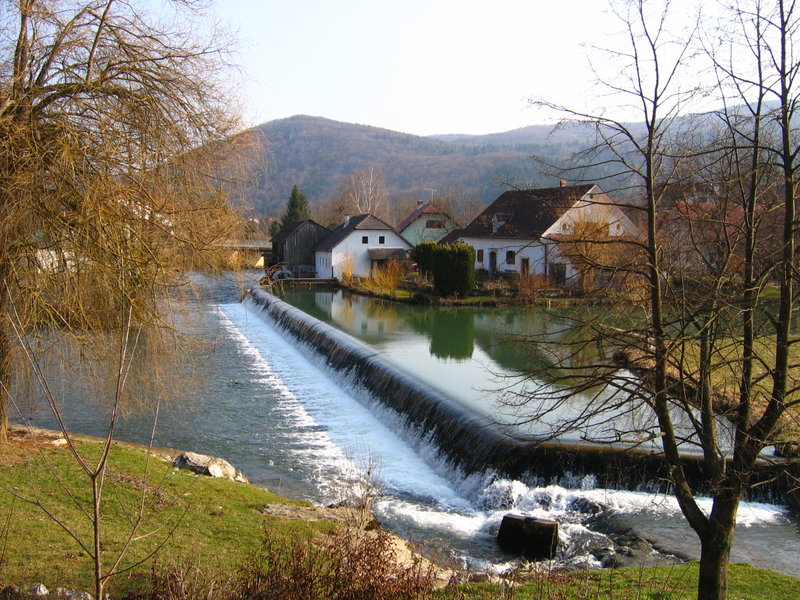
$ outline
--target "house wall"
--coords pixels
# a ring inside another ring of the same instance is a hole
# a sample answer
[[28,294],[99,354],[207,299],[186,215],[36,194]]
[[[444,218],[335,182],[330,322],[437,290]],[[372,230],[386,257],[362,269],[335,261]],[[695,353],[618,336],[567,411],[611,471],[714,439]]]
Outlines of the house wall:
[[[334,277],[341,280],[343,271],[349,260],[352,264],[352,275],[359,277],[370,277],[371,264],[368,251],[377,248],[385,249],[390,248],[400,248],[406,250],[410,248],[409,244],[395,232],[390,230],[354,230],[329,252],[316,252],[315,261],[317,277]],[[367,243],[362,242],[363,237],[367,237]],[[380,237],[384,237],[384,242],[380,243]]]
[[[490,264],[492,251],[496,253],[496,272],[503,273],[521,272],[524,258],[528,260],[528,274],[540,274],[545,273],[548,248],[538,240],[527,239],[477,238],[465,237],[460,239],[475,249],[476,253],[475,270],[481,269],[491,271]],[[509,251],[514,252],[514,263],[507,262],[506,258]],[[483,250],[483,259],[479,260],[480,250]]]
[[[428,215],[423,215],[408,226],[400,233],[413,247],[422,242],[437,242],[455,228],[455,225],[450,218],[442,214],[432,214]],[[442,223],[442,228],[430,228],[426,226],[429,221],[436,221]]]
[[555,234],[564,234],[568,235],[574,233],[576,223],[607,223],[609,227],[608,233],[612,236],[620,236],[637,237],[639,233],[638,229],[628,217],[613,202],[605,193],[598,193],[593,195],[591,200],[580,200],[550,227],[544,232],[543,237]]

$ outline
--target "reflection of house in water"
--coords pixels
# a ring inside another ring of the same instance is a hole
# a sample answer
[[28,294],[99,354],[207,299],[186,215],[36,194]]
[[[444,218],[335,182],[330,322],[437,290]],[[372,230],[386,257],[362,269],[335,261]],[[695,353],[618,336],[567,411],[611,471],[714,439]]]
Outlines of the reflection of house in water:
[[330,318],[333,324],[348,333],[368,342],[377,342],[385,339],[390,335],[403,329],[403,322],[394,306],[378,302],[366,297],[344,293],[340,290],[331,294]]

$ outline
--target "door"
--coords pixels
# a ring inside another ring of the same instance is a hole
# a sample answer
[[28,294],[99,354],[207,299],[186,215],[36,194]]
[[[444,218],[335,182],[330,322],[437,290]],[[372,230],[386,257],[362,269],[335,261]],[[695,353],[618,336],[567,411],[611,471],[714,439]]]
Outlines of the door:
[[496,272],[497,262],[497,255],[496,251],[490,251],[489,256],[489,270],[492,275]]

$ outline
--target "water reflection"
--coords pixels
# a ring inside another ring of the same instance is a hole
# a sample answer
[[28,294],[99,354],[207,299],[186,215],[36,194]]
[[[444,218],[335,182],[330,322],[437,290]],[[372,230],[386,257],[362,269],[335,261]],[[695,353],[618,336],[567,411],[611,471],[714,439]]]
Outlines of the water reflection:
[[301,290],[287,290],[282,295],[283,299],[314,317],[328,323],[369,344],[385,347],[399,339],[408,342],[409,338],[424,338],[427,342],[427,354],[443,361],[459,361],[482,360],[486,354],[497,367],[516,373],[527,370],[542,357],[537,355],[531,344],[519,343],[535,336],[547,335],[556,340],[565,333],[565,320],[552,312],[530,308],[512,309],[476,308],[469,307],[449,308],[402,305],[351,294],[343,290],[305,291]]
[[[443,392],[470,409],[484,415],[513,434],[524,436],[555,436],[565,440],[592,440],[625,445],[659,445],[654,430],[656,421],[646,398],[629,395],[629,390],[637,387],[634,374],[609,366],[608,353],[616,350],[598,342],[596,331],[584,332],[574,325],[579,321],[591,323],[600,317],[606,322],[612,317],[589,307],[571,307],[568,314],[535,307],[502,308],[436,307],[390,303],[337,290],[315,291],[288,290],[283,297],[288,303],[372,346],[385,358],[414,377]],[[692,452],[692,425],[690,417],[680,410],[674,412],[675,426],[686,439],[682,447]]]

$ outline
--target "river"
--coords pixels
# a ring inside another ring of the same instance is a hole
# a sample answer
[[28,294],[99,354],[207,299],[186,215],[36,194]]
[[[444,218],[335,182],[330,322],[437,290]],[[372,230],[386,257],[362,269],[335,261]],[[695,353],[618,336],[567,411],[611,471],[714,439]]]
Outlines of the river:
[[[552,486],[534,480],[510,481],[488,471],[466,476],[446,464],[436,447],[407,427],[404,420],[337,373],[330,372],[310,349],[290,339],[273,326],[258,307],[239,302],[242,286],[254,283],[255,272],[242,279],[197,280],[206,286],[202,299],[194,303],[195,315],[184,324],[199,342],[194,355],[175,376],[187,383],[173,386],[159,417],[155,444],[222,456],[244,471],[253,482],[289,496],[326,504],[349,498],[367,470],[375,473],[376,515],[389,529],[421,543],[429,553],[442,555],[476,569],[503,568],[511,560],[498,551],[492,539],[504,514],[513,511],[562,521],[559,563],[598,566],[613,542],[594,525],[596,519],[586,507],[597,507],[620,529],[630,528],[668,550],[696,557],[700,548],[671,497],[653,492],[627,492],[595,488],[593,480],[577,474]],[[796,520],[780,506],[747,502],[741,507],[733,559],[800,576],[800,529]],[[67,368],[49,373],[64,404],[68,428],[95,436],[103,433],[107,410]],[[385,331],[384,342],[394,337],[418,358],[425,354],[466,368],[464,374],[486,368],[491,352],[475,353],[467,359],[464,341],[459,357],[424,337],[425,352],[410,343],[411,333]],[[152,427],[152,416],[146,411],[125,416],[116,437],[130,442],[145,442]],[[23,402],[24,418],[39,426],[53,427],[53,420],[35,397]],[[458,381],[473,391],[481,387]],[[388,356],[393,351],[377,345]]]

